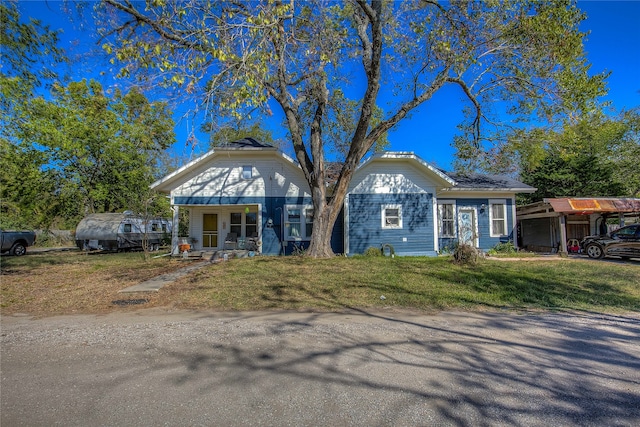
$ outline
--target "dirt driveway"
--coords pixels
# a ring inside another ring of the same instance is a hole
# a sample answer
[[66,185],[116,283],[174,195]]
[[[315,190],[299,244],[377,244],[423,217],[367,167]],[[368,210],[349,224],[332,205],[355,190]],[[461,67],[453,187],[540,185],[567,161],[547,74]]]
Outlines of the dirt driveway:
[[640,316],[488,313],[444,313],[432,316],[405,312],[352,312],[339,314],[167,312],[157,309],[122,315],[57,317],[37,320],[8,316],[2,317],[1,356],[1,424],[8,426],[63,425],[67,426],[232,425],[306,425],[403,426],[426,425],[520,426],[577,425],[639,426],[640,420]]

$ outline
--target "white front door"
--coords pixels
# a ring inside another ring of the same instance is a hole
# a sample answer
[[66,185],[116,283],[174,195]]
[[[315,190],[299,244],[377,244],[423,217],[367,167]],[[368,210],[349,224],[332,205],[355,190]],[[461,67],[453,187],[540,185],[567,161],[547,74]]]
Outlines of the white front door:
[[469,208],[461,208],[459,211],[458,228],[459,243],[469,245],[476,247],[478,246],[477,238],[478,236],[475,209]]

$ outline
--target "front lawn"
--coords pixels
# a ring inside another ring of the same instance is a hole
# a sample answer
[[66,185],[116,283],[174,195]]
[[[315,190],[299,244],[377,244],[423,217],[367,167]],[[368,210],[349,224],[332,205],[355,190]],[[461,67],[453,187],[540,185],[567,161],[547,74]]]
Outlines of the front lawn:
[[[185,265],[182,261],[162,258],[145,261],[141,253],[90,255],[71,253],[2,257],[1,296],[2,314],[25,313],[40,316],[77,313],[99,313],[143,307],[167,307],[185,309],[242,310],[343,310],[349,308],[378,309],[390,308],[423,310],[429,312],[440,310],[580,310],[615,313],[640,310],[640,264],[582,260],[483,260],[475,267],[455,266],[448,258],[380,257],[335,258],[330,260],[318,260],[296,257],[254,257],[209,265],[163,288],[156,293],[119,294],[118,290]],[[131,305],[128,301],[144,303]]]
[[447,258],[398,257],[394,258],[337,258],[330,260],[316,260],[296,257],[280,258],[263,257],[250,260],[237,260],[200,271],[193,276],[166,288],[167,302],[185,308],[209,308],[241,310],[270,309],[306,309],[337,310],[350,307],[373,308],[391,307],[427,310],[538,309],[569,310],[584,310],[600,312],[640,311],[640,266],[582,260],[566,260],[514,261],[484,260],[475,267],[456,266]]

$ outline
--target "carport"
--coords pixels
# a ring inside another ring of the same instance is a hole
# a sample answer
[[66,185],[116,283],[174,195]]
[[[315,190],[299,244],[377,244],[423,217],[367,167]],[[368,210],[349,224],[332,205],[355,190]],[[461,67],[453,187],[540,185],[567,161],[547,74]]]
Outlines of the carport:
[[562,254],[568,254],[567,243],[570,239],[580,240],[589,235],[605,234],[612,230],[607,229],[606,219],[617,216],[618,224],[615,228],[621,227],[632,218],[637,219],[640,215],[640,199],[636,198],[546,198],[542,202],[516,207],[518,227],[518,246],[530,250],[538,252],[558,252]]

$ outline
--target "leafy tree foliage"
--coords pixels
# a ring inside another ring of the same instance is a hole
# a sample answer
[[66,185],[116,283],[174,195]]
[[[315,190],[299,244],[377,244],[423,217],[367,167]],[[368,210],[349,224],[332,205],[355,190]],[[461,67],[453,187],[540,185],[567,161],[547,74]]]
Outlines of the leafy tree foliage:
[[52,171],[44,171],[43,167],[47,162],[46,155],[32,147],[18,145],[17,128],[26,120],[25,115],[28,110],[28,104],[37,88],[54,81],[58,77],[55,66],[66,61],[62,50],[57,46],[59,34],[33,19],[23,22],[15,1],[2,1],[0,5],[0,48],[2,52],[2,67],[0,67],[0,223],[3,228],[21,228],[32,227],[49,222],[53,208],[56,204],[54,194],[57,183],[57,175]]
[[638,197],[640,193],[640,169],[637,164],[640,153],[640,116],[637,110],[626,112],[615,118],[606,118],[598,114],[584,119],[557,132],[531,132],[515,145],[515,152],[520,158],[521,175],[524,182],[536,187],[538,191],[530,196],[530,201],[539,201],[546,197],[596,197],[601,196],[624,197]]
[[272,132],[264,128],[264,127],[260,122],[249,125],[233,126],[225,126],[214,129],[213,130],[210,124],[203,126],[205,130],[210,130],[210,139],[209,143],[211,148],[223,145],[249,137],[253,138],[261,142],[276,146],[279,144],[274,138]]
[[[31,90],[41,85],[43,81],[55,79],[57,75],[54,65],[65,61],[64,52],[57,46],[59,33],[55,31],[51,31],[49,27],[42,25],[40,21],[31,18],[28,23],[21,22],[16,1],[3,1],[0,5],[0,45],[2,49],[2,68],[0,68],[0,75],[3,85],[11,83],[7,80],[18,81],[23,89]],[[15,84],[10,86],[15,89]]]
[[[24,157],[32,157],[38,161],[33,163],[43,176],[51,177],[46,188],[34,187],[29,193],[19,190],[23,164],[14,163],[12,174],[5,177],[8,182],[7,198],[12,198],[23,213],[30,208],[29,203],[41,205],[43,197],[52,199],[45,205],[50,211],[39,222],[63,216],[71,225],[88,213],[120,211],[142,206],[149,197],[147,188],[153,180],[159,155],[174,141],[173,124],[170,113],[162,103],[151,103],[135,89],[125,94],[118,91],[111,97],[107,96],[98,82],[71,82],[67,87],[53,85],[51,101],[36,97],[32,100],[16,133],[20,142],[11,148],[21,152]],[[33,167],[24,170],[34,171]]]
[[521,202],[534,202],[550,197],[636,197],[640,196],[640,169],[637,164],[640,153],[640,111],[637,109],[624,112],[615,117],[607,117],[600,113],[594,113],[572,123],[567,121],[563,128],[558,130],[535,128],[529,131],[519,131],[512,134],[507,143],[494,153],[475,153],[474,167],[498,173],[510,172],[519,174],[522,181],[537,188],[538,192],[521,197]]
[[[497,123],[497,114],[505,110],[517,119],[541,118],[553,121],[565,114],[590,108],[593,98],[603,93],[605,74],[590,76],[582,47],[583,34],[577,29],[584,16],[570,0],[490,1],[453,1],[442,3],[430,0],[395,2],[355,0],[342,2],[308,1],[217,2],[148,0],[144,5],[123,0],[103,0],[104,50],[122,64],[121,75],[134,75],[149,83],[182,88],[182,93],[196,95],[215,117],[240,116],[260,108],[268,116],[270,101],[282,110],[295,154],[312,192],[315,213],[312,238],[308,253],[313,256],[331,256],[330,233],[343,203],[352,174],[362,159],[393,127],[445,86],[456,86],[468,101],[468,120],[463,125],[472,147],[478,145],[483,127]],[[342,168],[331,198],[327,198],[325,155],[330,148],[343,155]],[[392,100],[383,106],[381,99]]]

